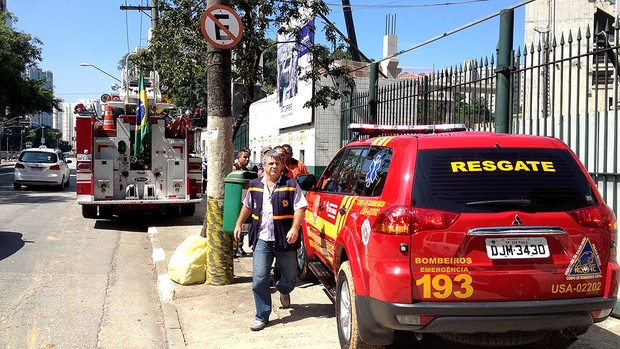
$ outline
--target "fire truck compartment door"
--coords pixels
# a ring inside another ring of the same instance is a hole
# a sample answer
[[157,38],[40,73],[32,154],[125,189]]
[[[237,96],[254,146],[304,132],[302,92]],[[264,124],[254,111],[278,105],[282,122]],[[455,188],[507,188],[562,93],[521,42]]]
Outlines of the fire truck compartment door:
[[114,194],[114,182],[113,184],[114,176],[113,165],[114,161],[111,159],[107,160],[96,159],[94,162],[94,195],[95,199],[113,198]]
[[167,198],[173,198],[180,199],[185,198],[186,194],[186,180],[185,161],[178,159],[168,159],[167,162],[166,185]]

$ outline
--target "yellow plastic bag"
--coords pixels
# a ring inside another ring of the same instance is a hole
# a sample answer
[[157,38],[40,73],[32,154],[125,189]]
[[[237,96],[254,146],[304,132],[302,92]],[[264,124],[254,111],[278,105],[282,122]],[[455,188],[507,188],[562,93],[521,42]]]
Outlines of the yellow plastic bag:
[[204,283],[206,279],[206,239],[197,235],[190,235],[178,246],[170,259],[168,266],[168,274],[171,280],[182,285],[189,285],[199,283]]

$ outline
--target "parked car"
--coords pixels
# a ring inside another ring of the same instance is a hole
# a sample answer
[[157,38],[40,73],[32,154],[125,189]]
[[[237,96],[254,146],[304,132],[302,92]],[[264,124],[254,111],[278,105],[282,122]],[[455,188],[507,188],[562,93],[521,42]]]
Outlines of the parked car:
[[434,333],[448,341],[494,347],[540,344],[546,347],[566,347],[593,324],[606,320],[617,301],[619,268],[616,258],[617,222],[614,213],[604,202],[593,181],[574,153],[562,142],[554,138],[464,131],[465,125],[448,125],[383,128],[371,125],[351,125],[358,132],[376,134],[382,131],[390,135],[351,142],[339,151],[318,179],[299,178],[309,204],[302,226],[305,250],[298,253],[301,277],[309,277],[310,271],[322,282],[335,302],[338,333],[342,348],[382,347],[393,342],[395,331],[415,332],[417,338]]
[[66,160],[64,155],[60,150],[43,147],[37,148],[30,148],[21,152],[14,168],[14,179],[13,184],[15,190],[20,190],[23,185],[32,186],[54,186],[61,190],[65,187],[69,187],[70,173],[68,165],[72,160]]

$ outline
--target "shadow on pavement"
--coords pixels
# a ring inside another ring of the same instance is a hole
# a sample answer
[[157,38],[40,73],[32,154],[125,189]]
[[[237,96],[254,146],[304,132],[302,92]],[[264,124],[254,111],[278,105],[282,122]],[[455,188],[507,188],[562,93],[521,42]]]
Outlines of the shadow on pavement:
[[7,258],[18,251],[24,246],[26,242],[32,242],[22,240],[22,233],[0,231],[0,260]]

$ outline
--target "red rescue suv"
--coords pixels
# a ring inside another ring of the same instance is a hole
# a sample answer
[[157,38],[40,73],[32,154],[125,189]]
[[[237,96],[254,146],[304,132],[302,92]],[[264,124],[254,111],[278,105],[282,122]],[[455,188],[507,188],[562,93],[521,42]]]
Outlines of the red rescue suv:
[[303,226],[305,248],[299,255],[301,277],[318,276],[335,302],[339,337],[342,348],[379,347],[393,343],[395,330],[415,332],[418,338],[430,333],[455,342],[484,344],[492,347],[535,344],[565,347],[594,323],[606,320],[617,301],[619,268],[616,258],[617,225],[614,213],[605,203],[588,173],[573,152],[562,142],[554,138],[464,131],[465,125],[448,125],[383,128],[371,125],[353,125],[358,132],[392,134],[351,142],[338,152],[318,180],[311,177],[300,180],[309,204]]

